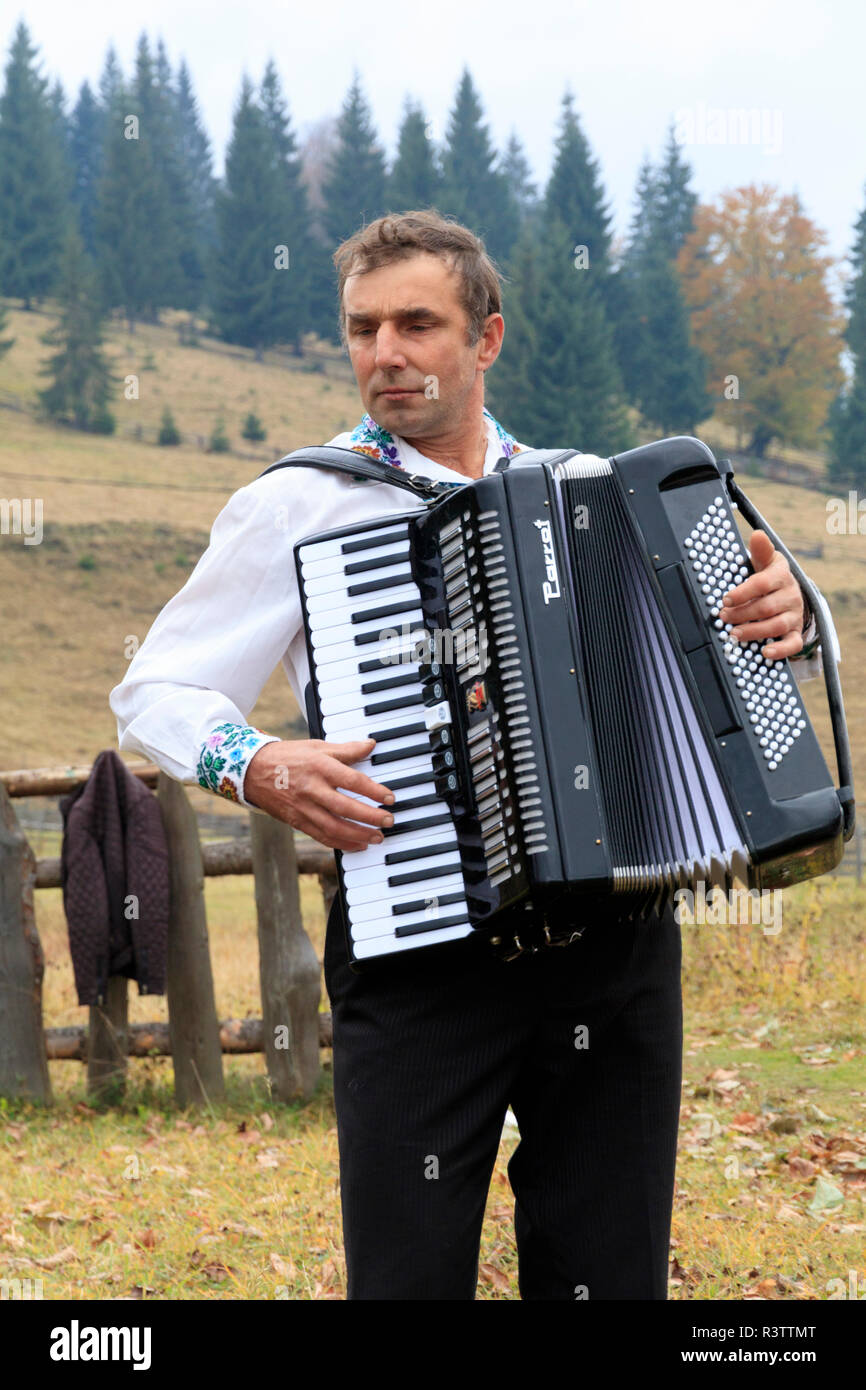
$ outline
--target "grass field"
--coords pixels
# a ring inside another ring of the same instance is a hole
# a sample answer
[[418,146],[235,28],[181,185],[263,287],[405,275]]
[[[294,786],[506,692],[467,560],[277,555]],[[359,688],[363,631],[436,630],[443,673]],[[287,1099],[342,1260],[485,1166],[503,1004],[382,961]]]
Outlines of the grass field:
[[[864,895],[851,880],[824,879],[786,893],[782,929],[684,926],[685,1075],[670,1284],[673,1299],[828,1299],[855,1275],[866,1290],[866,1074],[864,1070]],[[2,734],[0,768],[87,763],[117,739],[106,695],[123,675],[125,638],[142,638],[163,604],[180,587],[207,542],[210,523],[229,495],[287,449],[328,437],[360,418],[354,385],[341,375],[290,370],[212,348],[181,348],[170,328],[143,328],[110,336],[118,372],[140,372],[141,396],[122,423],[156,424],[167,402],[180,428],[208,434],[219,410],[234,441],[244,412],[253,408],[266,423],[269,443],[249,456],[208,455],[190,446],[164,450],[125,435],[105,439],[51,428],[24,410],[0,409],[0,494],[44,499],[44,543],[25,547],[20,537],[0,536]],[[261,1056],[226,1058],[227,1102],[195,1114],[174,1109],[170,1059],[132,1060],[126,1101],[106,1112],[87,1104],[80,1064],[50,1063],[57,1105],[50,1111],[0,1103],[0,1278],[40,1278],[47,1298],[342,1298],[345,1294],[329,1052],[319,1093],[305,1108],[272,1104]],[[866,551],[862,536],[827,536],[825,495],[749,479],[746,490],[794,550],[823,543],[823,557],[805,565],[832,605],[843,647],[842,676],[858,781],[862,782],[866,726]],[[254,901],[250,879],[210,879],[206,891],[219,1016],[260,1013]],[[506,1131],[487,1206],[479,1285],[481,1299],[517,1298],[511,1195],[504,1167],[517,1139]],[[59,889],[37,894],[37,923],[46,956],[45,1025],[83,1022],[75,996]],[[45,317],[12,311],[9,330],[17,344],[0,364],[0,391],[32,402]],[[297,712],[280,669],[264,689],[252,721],[275,733],[297,733]],[[304,920],[321,957],[324,924],[318,885],[304,881]],[[165,1000],[131,993],[131,1020],[165,1019]],[[828,752],[828,726],[817,681],[806,699]],[[191,792],[196,806],[231,817],[247,814],[202,791]],[[56,836],[35,845],[40,856],[57,853]]]

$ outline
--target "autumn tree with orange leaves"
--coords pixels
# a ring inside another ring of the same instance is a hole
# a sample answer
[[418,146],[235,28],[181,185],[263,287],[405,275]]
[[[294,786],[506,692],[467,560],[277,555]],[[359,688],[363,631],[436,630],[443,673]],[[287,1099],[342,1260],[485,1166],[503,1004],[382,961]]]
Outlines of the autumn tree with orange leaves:
[[735,399],[741,423],[750,434],[750,449],[761,458],[773,439],[806,446],[819,443],[829,408],[843,380],[839,360],[843,320],[830,296],[827,280],[833,258],[820,254],[827,236],[804,215],[797,195],[784,195],[769,185],[743,187],[721,195],[717,205],[697,207],[693,231],[684,243],[677,262],[691,314],[694,340],[708,361],[708,387],[721,403]]

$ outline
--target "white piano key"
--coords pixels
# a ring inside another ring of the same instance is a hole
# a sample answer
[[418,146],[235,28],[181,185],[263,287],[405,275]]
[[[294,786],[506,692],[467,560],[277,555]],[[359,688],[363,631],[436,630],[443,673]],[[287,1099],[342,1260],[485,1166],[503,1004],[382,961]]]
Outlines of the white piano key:
[[[368,759],[353,765],[356,769],[381,785],[390,786],[389,778],[396,779],[403,776],[423,771],[433,776],[432,754],[419,754],[409,758],[396,760],[392,763],[375,765]],[[398,788],[395,795],[400,793]]]
[[387,872],[380,872],[380,876],[368,875],[363,882],[345,884],[346,901],[350,912],[354,905],[381,900],[384,894],[412,886],[416,892],[424,888],[425,880],[420,878],[412,885],[403,884],[394,886],[388,883],[388,878],[399,873],[419,871],[428,874],[433,870],[449,870],[440,877],[430,880],[430,884],[448,881],[457,873],[463,873],[460,858],[456,850],[446,854],[441,852],[424,860],[412,861],[406,865],[387,866]]
[[395,644],[387,639],[378,652],[352,646],[351,655],[333,660],[320,660],[331,655],[331,649],[323,648],[316,654],[315,669],[319,691],[326,690],[330,693],[333,683],[349,682],[360,690],[362,685],[413,672],[417,674],[421,662],[414,659],[387,662],[369,671],[359,671],[359,666],[378,655],[391,656],[396,655]]
[[[362,695],[360,688],[362,682],[360,678],[330,685],[319,682],[319,698],[322,715],[345,714],[355,712],[363,718],[365,708],[393,700],[407,701],[424,692],[424,688],[420,682],[396,686],[391,689]],[[406,705],[406,712],[418,710],[423,711],[425,706],[417,704]],[[399,717],[402,709],[398,708],[389,712]]]
[[377,591],[359,595],[350,595],[348,591],[351,586],[404,576],[408,583],[412,575],[411,567],[405,559],[390,565],[375,569],[348,575],[342,570],[321,577],[303,581],[303,587],[309,609],[315,599],[330,593],[342,594],[346,603],[354,603],[374,595]]
[[[346,575],[347,568],[358,562],[366,563],[381,558],[383,563],[390,556],[396,556],[405,563],[408,558],[409,550],[408,537],[392,546],[383,546],[367,553],[361,552],[324,557],[310,561],[302,562],[301,573],[304,586],[309,582],[334,574]],[[365,572],[374,575],[380,569],[384,564],[371,567],[369,571],[357,572],[357,578],[363,578]]]
[[426,945],[460,939],[472,933],[474,929],[469,923],[436,930],[410,937],[394,937],[384,936],[360,942],[353,948],[357,959],[369,958],[382,954],[389,954]]
[[354,941],[395,933],[396,926],[427,922],[434,923],[439,919],[453,918],[467,915],[467,905],[464,898],[457,902],[439,905],[433,902],[427,907],[415,913],[395,915],[390,912],[390,908],[380,910],[379,917],[359,920],[350,912],[349,928]]
[[395,543],[408,538],[408,524],[395,522],[357,536],[343,536],[300,547],[299,553],[302,565],[325,557],[342,555],[346,561],[375,555],[375,549],[371,547],[344,555],[342,547],[361,538],[369,541],[383,539],[393,540]]
[[[340,592],[324,593],[306,601],[307,614],[311,629],[318,631],[349,621],[354,613],[370,611],[411,600],[416,604],[420,604],[420,592],[416,583],[412,582],[363,595],[352,597]],[[396,614],[395,618],[402,619],[403,614]],[[391,619],[387,619],[388,625],[393,625]]]
[[359,903],[353,904],[350,909],[350,922],[362,922],[383,916],[397,906],[414,901],[426,901],[441,897],[456,891],[464,892],[464,882],[462,872],[452,874],[431,880],[427,883],[421,882],[398,889],[386,888],[381,897]]
[[[408,737],[418,743],[428,734],[425,717],[426,709],[422,704],[401,710],[386,711],[374,716],[364,715],[363,710],[355,710],[324,716],[322,723],[327,736],[335,739],[342,738],[342,731],[349,729],[364,730],[375,736],[375,730],[385,729],[418,723],[425,724],[425,731]],[[388,744],[388,748],[400,746],[397,741]],[[364,732],[361,736],[366,737],[368,733]]]
[[[368,880],[356,880],[352,875],[384,869],[384,878],[398,870],[385,862],[388,855],[405,851],[430,848],[431,855],[457,855],[457,850],[452,846],[456,837],[452,826],[444,824],[429,828],[423,828],[398,835],[387,836],[380,844],[372,843],[362,850],[342,852],[342,867],[347,883]],[[414,861],[406,861],[406,867],[414,868]],[[442,844],[453,847],[443,849]]]
[[[324,625],[320,628],[310,620],[310,631],[313,648],[317,653],[320,648],[331,648],[340,644],[343,648],[343,655],[349,655],[353,650],[359,654],[359,660],[380,653],[365,651],[365,644],[355,645],[355,637],[371,632],[383,633],[380,642],[367,644],[366,647],[377,646],[384,652],[388,650],[397,651],[405,622],[408,630],[421,626],[423,620],[420,608],[389,618],[372,619],[358,624],[346,622],[333,626]],[[386,637],[387,633],[395,633],[393,638]]]

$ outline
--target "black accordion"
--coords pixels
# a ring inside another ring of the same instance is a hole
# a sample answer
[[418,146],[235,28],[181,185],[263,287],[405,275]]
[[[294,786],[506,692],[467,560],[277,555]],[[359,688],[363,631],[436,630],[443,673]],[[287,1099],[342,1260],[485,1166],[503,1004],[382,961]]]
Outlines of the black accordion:
[[[835,662],[824,662],[841,784],[835,787],[786,661],[766,661],[757,642],[739,643],[717,616],[724,594],[752,572],[732,507],[785,549],[734,482],[731,468],[696,439],[678,436],[606,460],[567,449],[519,453],[489,476],[457,486],[431,485],[423,507],[308,537],[294,548],[312,673],[307,702],[311,736],[342,741],[372,736],[376,749],[359,768],[395,792],[394,826],[362,853],[336,853],[353,963],[484,933],[507,954],[573,940],[592,900],[630,914],[662,909],[681,890],[766,891],[826,872],[837,864],[855,823],[850,758]],[[324,449],[287,456],[302,467],[316,454],[362,459],[346,450]],[[515,908],[507,942],[497,930],[504,908]],[[803,587],[812,587],[785,550]]]

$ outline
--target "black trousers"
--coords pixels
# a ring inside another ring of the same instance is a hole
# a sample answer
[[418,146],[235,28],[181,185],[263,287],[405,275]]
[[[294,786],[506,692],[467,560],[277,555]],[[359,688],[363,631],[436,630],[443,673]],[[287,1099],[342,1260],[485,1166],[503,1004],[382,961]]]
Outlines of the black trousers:
[[326,925],[325,976],[333,1013],[334,1085],[349,1299],[474,1299],[483,1214],[507,1106],[512,1105],[521,1137],[507,1168],[512,1189],[521,1299],[666,1299],[682,1065],[681,934],[671,910],[643,921],[619,920],[606,908],[592,912],[581,940],[509,961],[498,959],[481,937],[376,961],[362,974],[350,970],[339,894]]

